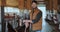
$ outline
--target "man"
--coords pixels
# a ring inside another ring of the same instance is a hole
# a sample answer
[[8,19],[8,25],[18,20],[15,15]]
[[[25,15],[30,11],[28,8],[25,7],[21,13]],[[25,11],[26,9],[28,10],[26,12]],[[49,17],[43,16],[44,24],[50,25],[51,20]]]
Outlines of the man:
[[36,1],[32,1],[32,10],[30,14],[30,21],[27,21],[26,19],[25,24],[27,28],[28,25],[29,27],[28,22],[32,23],[32,31],[35,32],[41,32],[42,26],[42,13],[37,7],[37,2]]

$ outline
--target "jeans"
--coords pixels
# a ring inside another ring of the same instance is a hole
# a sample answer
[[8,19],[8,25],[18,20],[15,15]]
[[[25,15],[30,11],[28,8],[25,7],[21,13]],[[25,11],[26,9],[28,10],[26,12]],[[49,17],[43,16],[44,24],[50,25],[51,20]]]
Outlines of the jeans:
[[35,30],[37,31],[32,31],[35,32],[41,32],[41,30]]

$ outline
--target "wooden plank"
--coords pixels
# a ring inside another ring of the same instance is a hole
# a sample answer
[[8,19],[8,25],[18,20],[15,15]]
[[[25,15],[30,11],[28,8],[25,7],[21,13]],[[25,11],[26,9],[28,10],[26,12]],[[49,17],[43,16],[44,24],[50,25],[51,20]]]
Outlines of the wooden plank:
[[58,0],[53,0],[53,9],[57,11],[58,5]]
[[18,0],[6,0],[6,6],[10,6],[15,7],[13,6],[18,7]]
[[18,6],[20,9],[24,9],[24,0],[18,0],[19,4]]
[[27,0],[26,5],[27,7],[26,8],[31,10],[31,4],[32,0]]
[[5,6],[6,4],[6,0],[1,0],[1,6]]
[[48,0],[47,2],[46,0],[46,6],[47,10],[53,10],[53,1],[52,0]]
[[35,0],[38,1],[46,1],[44,0]]
[[46,3],[46,10],[49,10],[49,1],[45,1]]
[[0,1],[0,7],[1,5],[1,0]]
[[49,5],[48,3],[49,7],[49,10],[53,10],[53,0],[49,0]]
[[6,3],[6,0],[1,0],[1,15],[2,27],[2,32],[5,32],[6,26],[6,24],[4,20],[4,7]]

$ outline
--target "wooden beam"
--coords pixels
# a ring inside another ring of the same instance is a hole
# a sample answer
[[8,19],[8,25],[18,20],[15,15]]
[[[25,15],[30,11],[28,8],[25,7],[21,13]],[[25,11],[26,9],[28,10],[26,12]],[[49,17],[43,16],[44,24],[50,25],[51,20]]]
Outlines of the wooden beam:
[[5,32],[6,24],[4,20],[4,7],[6,4],[6,0],[1,0],[1,16],[2,28],[2,32]]

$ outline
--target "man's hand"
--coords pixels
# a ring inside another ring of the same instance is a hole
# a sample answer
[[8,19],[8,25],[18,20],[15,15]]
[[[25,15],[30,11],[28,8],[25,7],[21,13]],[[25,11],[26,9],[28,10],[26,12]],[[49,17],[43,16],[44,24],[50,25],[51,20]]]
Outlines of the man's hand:
[[25,23],[26,28],[30,27],[29,26],[29,23],[33,23],[32,20],[23,20],[24,25]]

